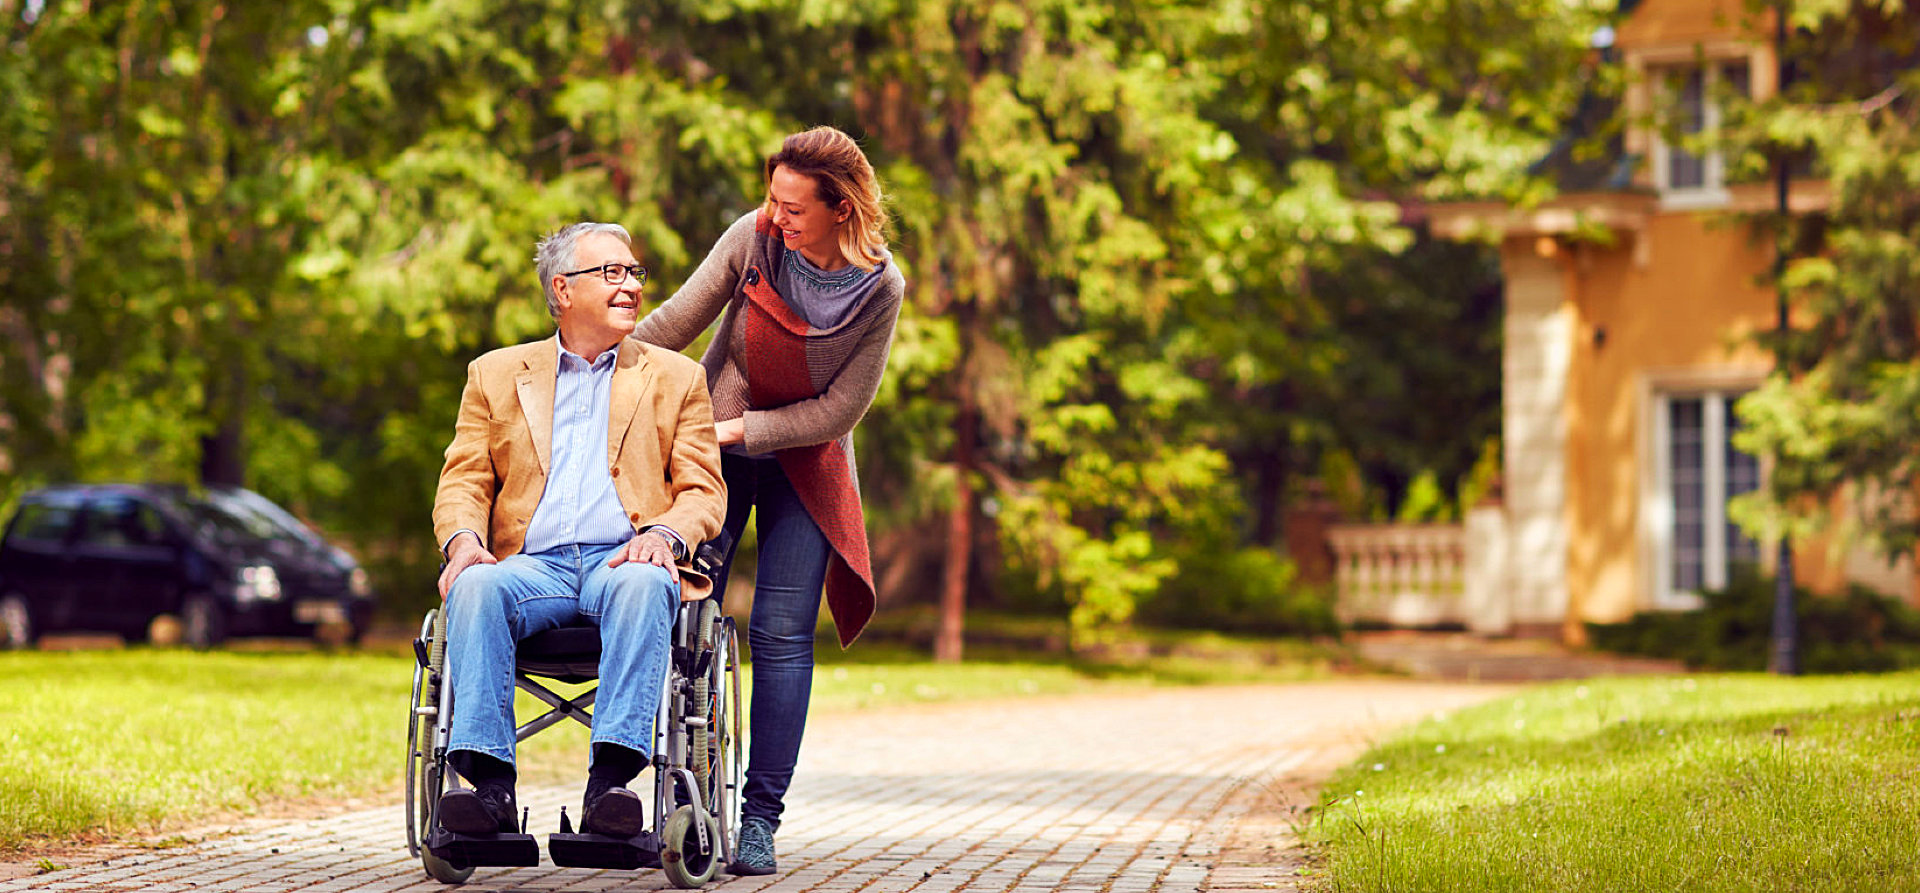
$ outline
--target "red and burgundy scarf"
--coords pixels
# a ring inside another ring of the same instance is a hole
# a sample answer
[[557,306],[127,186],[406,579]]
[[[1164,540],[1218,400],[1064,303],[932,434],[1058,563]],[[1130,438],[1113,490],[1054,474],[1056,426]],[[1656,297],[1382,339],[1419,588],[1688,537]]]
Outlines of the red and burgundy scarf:
[[[822,531],[832,550],[825,577],[825,596],[843,648],[853,643],[875,611],[876,591],[849,435],[824,443],[775,451],[775,456],[813,521]],[[763,411],[818,396],[823,390],[814,386],[808,363],[809,339],[814,333],[808,322],[792,309],[771,285],[771,270],[761,268],[767,253],[757,250],[741,284],[745,295],[745,353],[752,360],[744,365],[752,407]],[[756,221],[756,232],[763,237],[774,236],[773,224],[762,214]]]

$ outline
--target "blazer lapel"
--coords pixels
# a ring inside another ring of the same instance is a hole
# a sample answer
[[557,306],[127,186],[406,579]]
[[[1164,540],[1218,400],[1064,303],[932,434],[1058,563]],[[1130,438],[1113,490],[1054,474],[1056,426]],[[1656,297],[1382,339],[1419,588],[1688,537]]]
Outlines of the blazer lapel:
[[625,440],[626,433],[632,424],[652,375],[652,370],[645,356],[645,347],[640,343],[630,338],[622,341],[611,384],[608,441],[608,458],[609,468],[617,465],[620,449]]
[[516,392],[532,436],[536,454],[543,475],[551,473],[551,442],[554,404],[557,380],[557,337],[539,342],[539,347],[526,362],[526,368],[516,374]]

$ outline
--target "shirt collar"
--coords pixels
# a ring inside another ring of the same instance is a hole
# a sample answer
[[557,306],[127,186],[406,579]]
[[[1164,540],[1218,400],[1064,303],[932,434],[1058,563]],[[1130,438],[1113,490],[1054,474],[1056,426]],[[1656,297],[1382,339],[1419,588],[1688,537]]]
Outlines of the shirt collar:
[[562,369],[581,366],[596,370],[606,366],[610,366],[617,358],[621,345],[617,344],[598,356],[589,364],[584,358],[566,349],[557,336],[554,340],[556,348],[558,365]]

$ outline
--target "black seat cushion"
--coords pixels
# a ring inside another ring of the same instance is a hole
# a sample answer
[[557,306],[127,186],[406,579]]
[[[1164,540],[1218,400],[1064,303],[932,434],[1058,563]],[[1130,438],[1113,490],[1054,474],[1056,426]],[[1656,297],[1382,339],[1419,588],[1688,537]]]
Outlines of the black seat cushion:
[[520,641],[516,653],[516,669],[527,674],[551,678],[568,683],[579,683],[596,679],[600,654],[600,629],[590,626],[571,626],[541,632]]

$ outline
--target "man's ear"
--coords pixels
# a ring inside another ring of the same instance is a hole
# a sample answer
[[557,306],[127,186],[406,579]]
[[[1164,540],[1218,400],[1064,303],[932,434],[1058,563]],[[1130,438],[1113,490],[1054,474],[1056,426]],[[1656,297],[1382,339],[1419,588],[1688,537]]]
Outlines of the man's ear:
[[851,213],[850,200],[842,199],[835,208],[836,216],[836,224],[844,224],[850,219]]
[[563,312],[571,306],[571,298],[568,279],[556,276],[553,281],[553,287],[557,306]]

